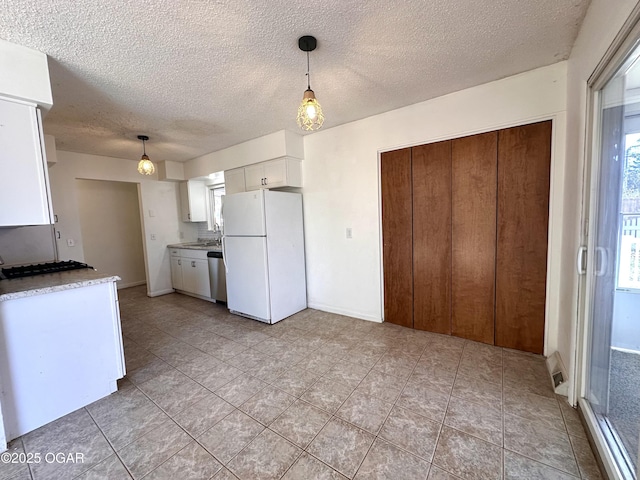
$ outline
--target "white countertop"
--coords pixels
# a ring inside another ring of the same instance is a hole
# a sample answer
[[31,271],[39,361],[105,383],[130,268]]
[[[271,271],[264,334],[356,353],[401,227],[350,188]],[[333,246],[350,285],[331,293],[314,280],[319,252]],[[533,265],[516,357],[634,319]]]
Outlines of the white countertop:
[[120,277],[113,275],[101,273],[91,269],[80,269],[56,273],[53,273],[9,280],[4,279],[0,281],[0,301],[4,301],[70,289],[83,287],[102,283],[119,281]]

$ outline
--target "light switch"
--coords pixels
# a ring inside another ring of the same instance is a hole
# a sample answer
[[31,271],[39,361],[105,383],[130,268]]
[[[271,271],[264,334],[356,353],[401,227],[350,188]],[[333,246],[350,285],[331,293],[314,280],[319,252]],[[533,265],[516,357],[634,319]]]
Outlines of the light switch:
[[73,247],[75,246],[75,242],[74,239],[69,238],[68,240],[67,238],[67,246],[69,247]]
[[352,228],[348,227],[350,228],[346,228],[346,238],[348,239],[352,239]]

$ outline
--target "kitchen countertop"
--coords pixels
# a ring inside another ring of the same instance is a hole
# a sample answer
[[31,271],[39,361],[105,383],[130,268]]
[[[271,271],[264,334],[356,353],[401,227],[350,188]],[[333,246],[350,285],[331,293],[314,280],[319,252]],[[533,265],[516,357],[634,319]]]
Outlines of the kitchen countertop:
[[10,300],[26,297],[50,293],[65,290],[84,287],[102,283],[119,281],[120,277],[113,275],[101,273],[91,269],[80,269],[8,280],[4,279],[0,281],[0,302]]
[[200,245],[194,244],[194,241],[189,243],[173,244],[167,245],[167,248],[187,249],[196,250],[212,251],[221,252],[222,248],[221,246],[207,245]]

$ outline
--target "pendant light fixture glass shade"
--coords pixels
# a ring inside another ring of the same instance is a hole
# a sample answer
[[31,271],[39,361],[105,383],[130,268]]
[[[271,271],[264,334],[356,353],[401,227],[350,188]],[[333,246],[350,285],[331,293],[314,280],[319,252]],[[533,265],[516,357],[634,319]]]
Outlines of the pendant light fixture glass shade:
[[143,154],[138,164],[138,173],[145,175],[151,175],[155,173],[155,167],[153,163],[146,154],[145,142],[149,140],[149,136],[139,135],[137,138],[143,142]]
[[309,52],[315,50],[317,43],[315,37],[309,36],[303,36],[298,39],[299,48],[307,53],[307,70],[308,88],[304,93],[302,101],[298,109],[297,122],[300,128],[310,131],[318,129],[322,127],[324,120],[324,115],[321,107],[315,96],[314,92],[310,87],[309,56]]

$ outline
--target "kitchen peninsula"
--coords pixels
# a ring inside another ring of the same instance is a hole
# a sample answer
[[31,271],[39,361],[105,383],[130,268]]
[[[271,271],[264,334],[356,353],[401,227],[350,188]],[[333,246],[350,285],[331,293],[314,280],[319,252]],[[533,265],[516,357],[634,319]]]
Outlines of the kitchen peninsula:
[[[0,439],[7,442],[103,397],[117,390],[117,380],[125,375],[124,355],[116,283],[119,277],[101,273],[85,267],[85,269],[0,281],[0,406],[1,412]],[[0,452],[5,446],[0,444]]]

